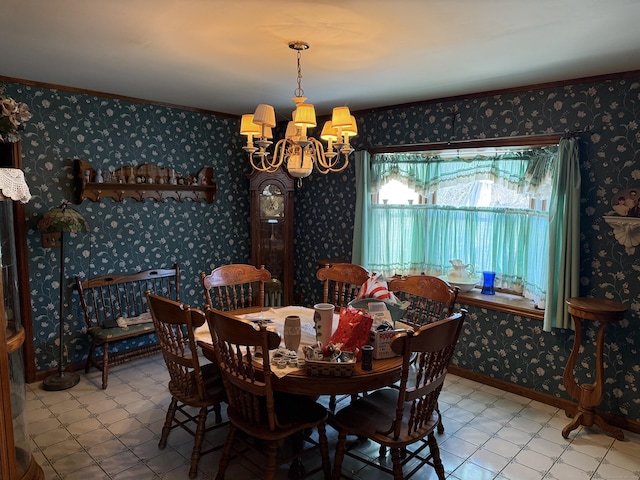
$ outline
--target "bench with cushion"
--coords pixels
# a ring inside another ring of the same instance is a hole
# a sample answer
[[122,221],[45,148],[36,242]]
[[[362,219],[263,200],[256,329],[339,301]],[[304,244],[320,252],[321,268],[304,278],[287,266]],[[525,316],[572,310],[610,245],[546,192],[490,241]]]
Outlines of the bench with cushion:
[[[76,286],[91,343],[84,371],[88,373],[92,365],[102,371],[102,388],[107,389],[109,367],[136,358],[153,354],[160,351],[154,327],[145,296],[147,289],[158,295],[180,302],[179,265],[175,264],[171,269],[155,269],[129,274],[111,274],[82,281],[79,276],[75,277]],[[98,347],[102,347],[102,353],[95,354]],[[136,346],[136,337],[141,337],[139,342]]]

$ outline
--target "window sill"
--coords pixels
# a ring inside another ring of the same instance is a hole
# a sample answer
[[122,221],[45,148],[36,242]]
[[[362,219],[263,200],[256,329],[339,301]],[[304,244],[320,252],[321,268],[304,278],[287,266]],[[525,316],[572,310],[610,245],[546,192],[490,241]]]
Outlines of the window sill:
[[498,292],[494,295],[487,295],[480,293],[480,289],[475,289],[469,292],[459,292],[457,299],[458,303],[483,308],[490,310],[499,311],[542,321],[544,318],[544,310],[536,309],[532,300],[517,295]]

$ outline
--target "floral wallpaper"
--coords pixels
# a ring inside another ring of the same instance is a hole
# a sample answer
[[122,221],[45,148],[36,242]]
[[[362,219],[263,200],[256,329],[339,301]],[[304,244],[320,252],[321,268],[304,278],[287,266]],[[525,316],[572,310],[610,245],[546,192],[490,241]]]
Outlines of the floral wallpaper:
[[[637,351],[640,340],[640,259],[635,248],[627,249],[618,243],[603,216],[614,214],[610,202],[620,190],[640,187],[640,73],[634,72],[618,79],[529,90],[488,96],[477,95],[444,102],[426,102],[356,114],[359,133],[352,141],[357,149],[395,145],[583,131],[580,137],[582,186],[581,191],[581,295],[609,299],[624,303],[630,308],[623,321],[609,326],[604,340],[605,390],[601,410],[640,422],[640,358]],[[466,369],[562,398],[569,398],[561,377],[575,337],[572,330],[542,331],[542,321],[461,305],[470,310],[452,363]],[[315,258],[350,258],[354,210],[341,202],[355,202],[354,172],[351,168],[339,175],[311,175],[296,198],[296,288],[304,298],[317,301],[321,294],[315,279]],[[584,352],[578,358],[576,376],[579,382],[592,382],[595,372],[592,342],[597,332],[590,327],[583,334]]]
[[[26,177],[35,199],[28,203],[30,272],[37,369],[46,370],[55,367],[59,261],[55,251],[42,249],[35,225],[42,213],[71,197],[71,158],[84,158],[96,168],[149,162],[193,174],[206,165],[214,168],[219,191],[213,204],[188,202],[85,201],[75,207],[90,221],[91,234],[69,235],[66,251],[66,270],[69,280],[76,273],[94,276],[117,271],[133,271],[180,262],[182,269],[182,301],[202,305],[197,271],[230,262],[248,262],[250,252],[247,165],[234,118],[10,83],[6,93],[27,104],[34,115],[23,133],[23,152]],[[449,101],[420,103],[357,113],[359,135],[352,141],[356,148],[581,131],[582,216],[581,221],[581,295],[617,300],[630,308],[624,320],[609,327],[605,340],[605,391],[601,410],[640,422],[640,368],[638,315],[640,311],[640,262],[635,248],[624,249],[602,217],[613,213],[611,199],[623,189],[640,187],[640,136],[637,119],[640,115],[640,72],[615,79],[572,84],[491,95],[476,95]],[[469,312],[454,360],[457,366],[567,399],[561,376],[575,336],[571,330],[542,331],[542,321],[465,306]],[[326,175],[312,174],[295,193],[295,294],[299,303],[310,306],[321,299],[321,286],[315,276],[318,258],[351,258],[355,195],[354,169],[352,164],[343,173]],[[65,285],[67,342],[70,361],[81,362],[88,348],[75,294]],[[592,381],[594,369],[591,344],[596,332],[589,328],[584,334],[585,352],[578,360],[576,377],[582,381]]]
[[130,198],[119,202],[108,199],[98,202],[85,201],[72,207],[84,216],[92,230],[87,234],[69,234],[65,236],[65,328],[66,362],[82,362],[87,354],[88,344],[77,294],[72,288],[74,276],[79,274],[83,279],[116,272],[132,272],[169,266],[178,261],[181,269],[181,300],[198,307],[204,303],[198,273],[229,262],[248,262],[250,257],[249,229],[248,168],[236,134],[239,122],[233,118],[37,87],[9,84],[6,93],[27,104],[33,116],[22,133],[22,146],[25,177],[33,197],[27,205],[28,221],[28,248],[37,370],[48,370],[57,366],[58,353],[59,249],[43,249],[36,225],[43,213],[67,200],[73,200],[73,159],[86,159],[93,167],[107,172],[110,168],[147,163],[174,169],[185,176],[193,174],[208,166],[214,169],[218,192],[213,203],[171,200],[138,202]]

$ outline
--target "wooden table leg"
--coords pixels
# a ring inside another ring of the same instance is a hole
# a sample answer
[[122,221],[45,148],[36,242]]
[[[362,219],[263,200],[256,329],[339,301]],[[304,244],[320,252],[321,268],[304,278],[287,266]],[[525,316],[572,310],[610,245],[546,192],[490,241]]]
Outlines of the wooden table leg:
[[[581,425],[589,427],[596,425],[618,440],[624,440],[623,431],[608,424],[600,415],[595,412],[595,408],[600,404],[603,396],[603,351],[605,330],[610,322],[620,320],[627,309],[623,305],[603,300],[584,298],[572,298],[567,300],[568,310],[574,320],[575,330],[574,344],[563,375],[563,383],[569,394],[579,402],[575,408],[565,410],[566,415],[574,419],[562,431],[562,437],[568,438],[569,433]],[[578,385],[574,376],[574,369],[581,343],[583,320],[593,320],[599,322],[599,326],[595,345],[596,347],[595,379],[593,384],[586,384]]]

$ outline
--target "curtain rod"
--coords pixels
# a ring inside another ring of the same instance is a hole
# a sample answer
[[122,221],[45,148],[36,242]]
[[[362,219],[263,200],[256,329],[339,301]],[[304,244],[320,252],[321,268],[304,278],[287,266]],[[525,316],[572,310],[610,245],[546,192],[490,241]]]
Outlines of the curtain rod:
[[540,134],[482,139],[474,139],[442,142],[380,146],[372,147],[366,150],[371,154],[384,153],[391,153],[438,150],[461,148],[472,148],[494,146],[518,146],[529,145],[533,146],[548,145],[558,143],[561,138],[573,138],[589,132],[589,130],[578,130],[548,134]]

